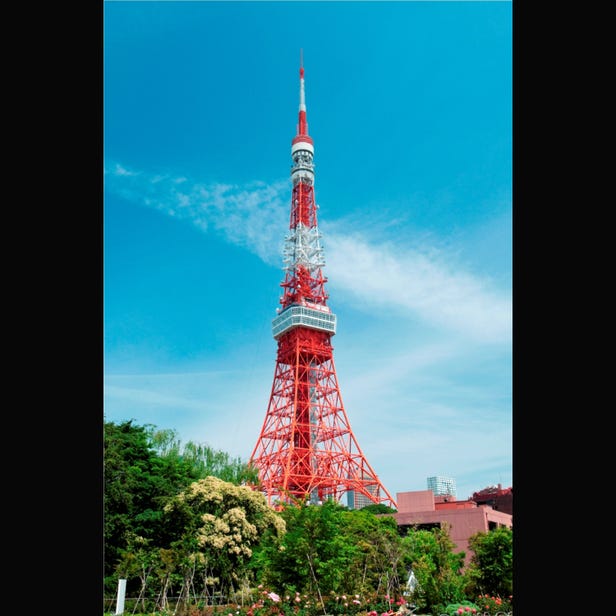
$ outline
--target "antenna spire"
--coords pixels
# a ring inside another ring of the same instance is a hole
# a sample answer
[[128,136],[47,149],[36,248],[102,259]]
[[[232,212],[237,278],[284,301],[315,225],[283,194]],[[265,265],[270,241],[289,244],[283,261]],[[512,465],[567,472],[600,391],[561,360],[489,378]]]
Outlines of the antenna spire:
[[297,130],[297,136],[308,136],[308,126],[306,114],[305,93],[304,78],[303,55],[303,49],[300,49],[300,67],[299,71],[300,81],[300,90],[299,113],[299,120]]

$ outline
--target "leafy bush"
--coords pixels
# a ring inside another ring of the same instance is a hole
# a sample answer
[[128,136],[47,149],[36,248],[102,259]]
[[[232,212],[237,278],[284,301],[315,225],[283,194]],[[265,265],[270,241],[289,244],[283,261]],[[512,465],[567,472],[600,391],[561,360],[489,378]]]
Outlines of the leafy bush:
[[480,610],[477,605],[467,600],[458,603],[448,604],[445,608],[444,613],[448,616],[470,616],[474,614],[478,614]]
[[500,598],[502,597],[485,594],[483,595],[479,595],[477,599],[477,603],[482,611],[487,613],[497,615],[495,614],[511,612],[513,611],[512,603],[512,595],[505,599]]

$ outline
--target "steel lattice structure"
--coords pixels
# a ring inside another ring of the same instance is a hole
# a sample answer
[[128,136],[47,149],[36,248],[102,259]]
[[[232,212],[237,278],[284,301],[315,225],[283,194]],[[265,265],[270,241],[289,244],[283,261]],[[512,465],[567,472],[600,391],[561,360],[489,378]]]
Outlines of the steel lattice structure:
[[284,252],[285,277],[281,285],[283,291],[278,312],[272,323],[273,335],[278,344],[275,373],[266,416],[257,442],[249,462],[258,469],[260,485],[270,504],[308,501],[314,503],[328,499],[339,501],[345,493],[350,495],[349,503],[382,503],[396,508],[396,503],[383,486],[363,454],[353,433],[343,405],[334,365],[331,338],[336,332],[336,317],[327,305],[326,280],[321,268],[325,265],[317,220],[317,207],[314,194],[314,143],[308,132],[305,99],[303,63],[300,63],[300,100],[297,133],[292,142],[292,197],[289,233],[285,239]]

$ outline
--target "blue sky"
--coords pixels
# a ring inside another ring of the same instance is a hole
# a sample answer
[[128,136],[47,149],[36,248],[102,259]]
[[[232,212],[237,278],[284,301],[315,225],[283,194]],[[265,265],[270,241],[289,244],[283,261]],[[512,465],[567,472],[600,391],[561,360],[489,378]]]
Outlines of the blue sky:
[[298,119],[300,48],[303,52],[309,133],[315,142],[315,190],[331,310],[337,315],[334,360],[345,410],[362,451],[390,494],[425,489],[427,476],[444,475],[456,479],[458,499],[492,484],[512,484],[512,6],[510,2],[234,2],[127,2],[106,0],[104,10],[104,419],[176,430],[182,442],[204,443],[247,461],[260,433],[274,376],[276,345],[270,330],[281,292],[283,239],[289,223],[291,147]]

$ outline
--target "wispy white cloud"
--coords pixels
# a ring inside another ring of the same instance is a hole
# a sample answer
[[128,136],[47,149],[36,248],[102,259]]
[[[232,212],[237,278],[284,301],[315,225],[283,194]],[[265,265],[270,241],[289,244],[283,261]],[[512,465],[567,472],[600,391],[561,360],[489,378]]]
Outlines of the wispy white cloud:
[[[327,275],[335,279],[338,302],[342,299],[342,291],[359,308],[371,309],[385,305],[391,310],[396,309],[400,316],[412,318],[480,343],[509,343],[511,339],[512,308],[510,294],[496,290],[489,279],[482,278],[464,269],[453,254],[425,244],[409,248],[408,238],[404,244],[384,243],[378,238],[372,238],[367,232],[349,233],[336,228],[335,221],[330,221],[326,245]],[[106,189],[128,200],[157,209],[167,214],[190,222],[204,231],[214,231],[233,243],[251,251],[268,264],[280,266],[280,248],[288,219],[289,181],[283,180],[269,184],[258,182],[244,186],[228,184],[205,184],[170,174],[152,174],[131,170],[117,163],[110,163],[106,169]]]
[[133,171],[118,163],[108,163],[105,168],[105,186],[107,190],[129,201],[158,210],[172,217],[192,223],[205,232],[211,231],[219,234],[232,243],[240,246],[259,256],[264,262],[278,266],[280,262],[280,246],[289,216],[287,203],[283,200],[289,188],[288,180],[268,184],[257,182],[245,186],[217,183],[208,184],[192,181],[184,177],[171,174],[150,174],[140,171]]
[[418,316],[424,321],[479,341],[488,342],[509,342],[511,334],[511,322],[512,310],[510,299],[491,288],[490,282],[459,268],[454,261],[448,262],[447,255],[430,247],[422,251],[398,245],[376,245],[368,236],[356,234],[336,234],[328,236],[327,268],[338,287],[349,293],[362,304],[371,307],[380,305]]

